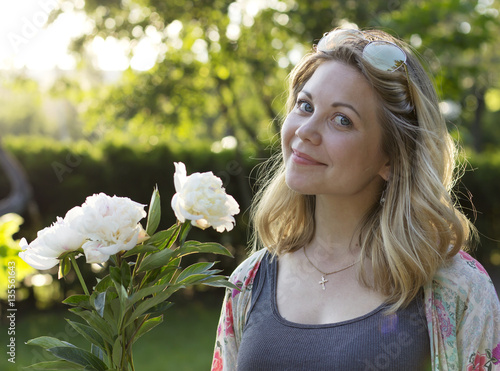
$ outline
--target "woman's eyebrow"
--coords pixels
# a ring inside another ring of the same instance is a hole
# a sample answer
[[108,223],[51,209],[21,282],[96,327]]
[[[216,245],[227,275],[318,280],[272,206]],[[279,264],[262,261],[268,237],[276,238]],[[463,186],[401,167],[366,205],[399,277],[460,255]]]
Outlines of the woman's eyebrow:
[[[348,108],[354,112],[360,119],[361,117],[361,116],[357,110],[350,104],[342,102],[334,102],[330,105],[333,107],[337,107],[340,106]],[[308,98],[312,100],[312,95],[308,91],[302,90],[301,92],[305,94]]]

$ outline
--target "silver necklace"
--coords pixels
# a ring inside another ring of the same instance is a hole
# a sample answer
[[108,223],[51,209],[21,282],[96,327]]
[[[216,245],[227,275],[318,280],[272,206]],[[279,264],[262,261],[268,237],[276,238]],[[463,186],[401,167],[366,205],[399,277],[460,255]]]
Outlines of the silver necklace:
[[357,264],[360,261],[358,260],[351,264],[343,268],[330,272],[324,272],[317,268],[312,262],[307,255],[305,245],[303,248],[305,257],[311,265],[315,269],[322,274],[321,279],[322,280],[318,282],[321,286],[322,284],[322,289],[325,290],[325,285],[328,280],[324,278],[326,276],[337,273],[341,272],[350,268]]

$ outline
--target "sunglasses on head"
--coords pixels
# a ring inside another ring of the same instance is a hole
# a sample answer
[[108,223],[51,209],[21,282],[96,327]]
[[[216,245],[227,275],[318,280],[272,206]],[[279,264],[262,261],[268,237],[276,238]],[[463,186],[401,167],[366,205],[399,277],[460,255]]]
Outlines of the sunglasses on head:
[[[391,42],[382,40],[373,40],[371,41],[366,39],[363,32],[355,29],[339,29],[325,33],[319,42],[315,47],[316,51],[327,53],[332,51],[347,39],[368,41],[363,50],[362,54],[362,58],[375,68],[383,71],[394,72],[403,66],[409,85],[410,81],[406,62],[407,56],[403,49]],[[413,101],[412,97],[410,96],[411,100]]]

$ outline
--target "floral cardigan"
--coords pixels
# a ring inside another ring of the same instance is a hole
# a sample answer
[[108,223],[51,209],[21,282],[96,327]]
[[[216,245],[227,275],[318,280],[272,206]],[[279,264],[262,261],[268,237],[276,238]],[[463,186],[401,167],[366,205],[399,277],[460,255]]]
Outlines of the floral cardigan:
[[[460,251],[450,262],[439,269],[432,280],[424,288],[425,308],[430,338],[432,366],[433,370],[450,370],[481,371],[500,370],[500,303],[492,282],[484,268],[467,253]],[[250,306],[253,281],[266,250],[262,249],[250,256],[231,274],[230,281],[241,287],[241,291],[227,289],[219,322],[211,371],[235,371],[239,345]]]

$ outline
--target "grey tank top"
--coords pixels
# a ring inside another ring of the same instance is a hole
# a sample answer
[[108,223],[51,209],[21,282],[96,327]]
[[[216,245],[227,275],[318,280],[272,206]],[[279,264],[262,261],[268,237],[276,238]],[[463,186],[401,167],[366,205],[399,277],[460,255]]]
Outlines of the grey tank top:
[[385,304],[360,317],[338,323],[314,325],[293,323],[281,317],[278,311],[276,301],[277,258],[270,260],[270,254],[266,253],[258,270],[252,290],[251,307],[238,352],[237,371],[273,371],[374,370],[421,371],[430,369],[430,344],[423,304],[423,298],[420,294],[409,306],[391,315],[384,315]]

